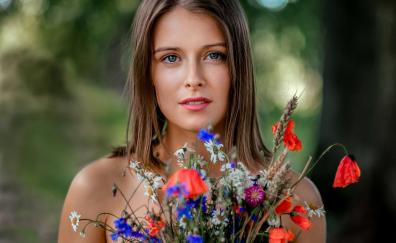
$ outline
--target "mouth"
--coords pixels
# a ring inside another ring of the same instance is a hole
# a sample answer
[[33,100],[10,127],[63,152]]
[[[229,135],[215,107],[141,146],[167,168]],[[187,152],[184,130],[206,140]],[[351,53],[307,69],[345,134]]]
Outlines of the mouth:
[[185,108],[189,110],[197,111],[205,109],[205,108],[213,101],[208,98],[204,97],[197,97],[193,98],[189,98],[182,100],[179,104],[183,106]]

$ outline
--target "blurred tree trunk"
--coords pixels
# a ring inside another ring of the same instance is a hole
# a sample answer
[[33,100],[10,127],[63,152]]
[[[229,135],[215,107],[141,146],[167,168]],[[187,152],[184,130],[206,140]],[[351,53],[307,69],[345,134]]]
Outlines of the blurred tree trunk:
[[396,215],[396,189],[392,186],[396,184],[396,151],[393,141],[396,134],[394,127],[396,123],[396,1],[392,0],[373,1],[369,0],[356,0],[352,1],[338,0],[325,0],[324,8],[325,48],[323,109],[322,113],[318,154],[332,143],[339,142],[347,146],[349,152],[355,155],[362,170],[362,175],[359,183],[344,189],[335,189],[331,187],[338,162],[343,155],[342,149],[338,149],[325,156],[311,177],[319,186],[328,214],[328,242],[343,242],[354,243],[377,242],[379,236],[387,232],[393,232],[392,223],[385,223],[385,218],[392,221]]

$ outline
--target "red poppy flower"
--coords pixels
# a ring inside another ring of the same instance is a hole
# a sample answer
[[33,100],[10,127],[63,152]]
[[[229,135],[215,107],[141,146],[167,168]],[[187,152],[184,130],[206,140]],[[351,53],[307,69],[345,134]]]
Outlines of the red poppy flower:
[[159,232],[165,225],[165,222],[160,219],[160,218],[156,220],[152,218],[148,215],[146,215],[145,218],[148,222],[149,223],[147,227],[148,232],[150,236],[155,237]]
[[[302,148],[302,143],[294,132],[293,130],[294,128],[294,122],[291,118],[288,122],[287,126],[285,131],[283,140],[286,147],[291,151],[300,151]],[[279,123],[277,123],[272,126],[272,131],[275,135],[278,128]]]
[[[294,120],[290,119],[289,120],[287,126],[285,130],[285,133],[293,133],[293,131],[295,124]],[[272,127],[272,132],[275,134],[277,130],[279,123],[278,121],[277,123],[275,123]]]
[[300,151],[302,148],[302,144],[298,137],[293,133],[285,133],[284,142],[287,148],[291,151]]
[[292,197],[290,196],[286,198],[276,207],[275,211],[278,215],[290,213],[292,210]]
[[284,229],[285,228],[271,228],[269,231],[269,243],[286,243],[289,241],[295,240],[294,239],[295,235],[294,234],[292,231]]
[[345,187],[349,185],[349,184],[356,183],[358,180],[361,174],[360,168],[359,168],[355,159],[353,155],[347,155],[342,158],[342,159],[338,167],[333,184],[333,188],[340,187]]
[[311,226],[312,223],[311,222],[307,217],[297,214],[292,213],[291,218],[291,220],[301,228],[304,230],[308,230]]
[[292,211],[295,212],[305,214],[307,213],[307,211],[304,206],[300,205],[297,205],[297,207],[296,205]]
[[203,181],[198,172],[194,169],[180,169],[175,173],[171,176],[163,188],[163,191],[165,191],[169,188],[178,184],[184,185],[185,188],[187,192],[186,198],[194,198],[207,192],[208,191],[208,187],[204,181]]

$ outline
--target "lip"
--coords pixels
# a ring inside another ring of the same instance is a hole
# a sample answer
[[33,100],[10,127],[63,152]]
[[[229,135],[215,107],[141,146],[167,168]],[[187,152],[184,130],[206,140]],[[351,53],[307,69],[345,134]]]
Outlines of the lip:
[[202,102],[209,103],[213,101],[208,98],[204,97],[191,97],[189,98],[184,99],[178,104],[185,104],[189,102],[204,101]]
[[[189,110],[198,111],[204,109],[213,101],[208,98],[204,97],[190,97],[192,98],[187,98],[182,100],[179,104],[180,104],[185,108]],[[188,104],[188,102],[198,102],[200,101],[205,103],[199,104]]]

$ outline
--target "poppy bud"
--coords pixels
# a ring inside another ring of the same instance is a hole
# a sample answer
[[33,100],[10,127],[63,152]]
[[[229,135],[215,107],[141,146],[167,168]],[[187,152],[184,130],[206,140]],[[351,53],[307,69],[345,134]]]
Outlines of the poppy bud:
[[292,207],[292,197],[289,196],[283,200],[282,201],[276,208],[275,210],[276,214],[280,215],[282,214],[286,214],[291,212],[293,208]]
[[333,184],[333,188],[340,187],[345,187],[349,185],[350,184],[358,182],[359,177],[360,179],[361,172],[353,155],[347,155],[342,158],[342,159],[338,167]]

